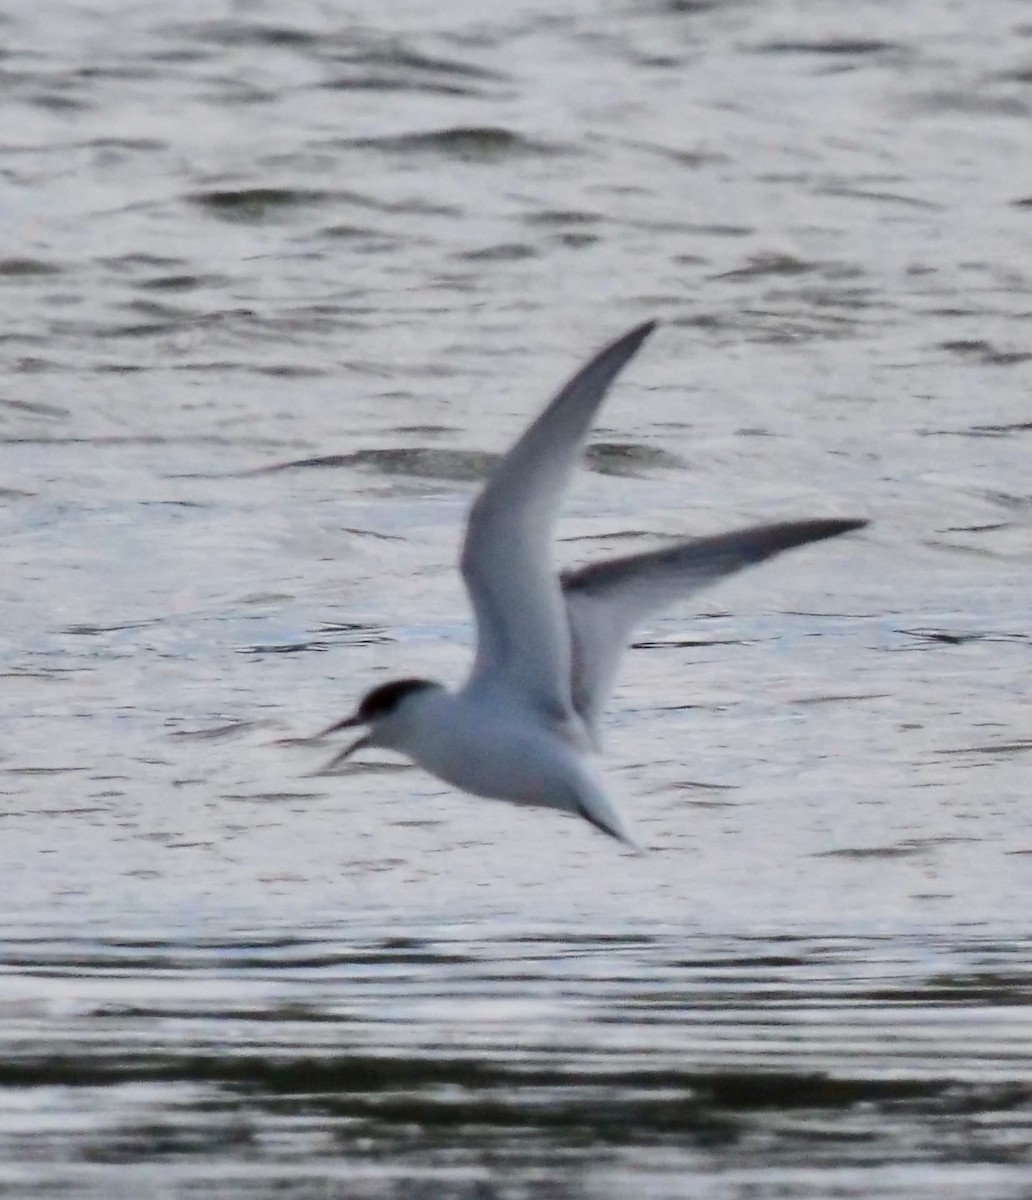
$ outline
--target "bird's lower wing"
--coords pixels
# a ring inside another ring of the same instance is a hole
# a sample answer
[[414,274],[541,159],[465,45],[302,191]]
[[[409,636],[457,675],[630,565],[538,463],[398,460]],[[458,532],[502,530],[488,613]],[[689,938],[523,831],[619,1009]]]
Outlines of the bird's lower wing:
[[560,718],[571,714],[569,633],[559,580],[552,561],[552,538],[564,488],[577,462],[595,414],[612,381],[655,326],[650,322],[633,330],[597,354],[563,388],[503,458],[471,509],[460,566],[476,615],[478,646],[469,686],[517,690],[534,705]]
[[867,524],[865,520],[819,519],[756,526],[717,536],[697,538],[653,551],[592,564],[562,576],[572,647],[571,677],[574,706],[593,733],[612,687],[620,659],[635,626],[646,617],[735,572],[793,548],[855,530]]

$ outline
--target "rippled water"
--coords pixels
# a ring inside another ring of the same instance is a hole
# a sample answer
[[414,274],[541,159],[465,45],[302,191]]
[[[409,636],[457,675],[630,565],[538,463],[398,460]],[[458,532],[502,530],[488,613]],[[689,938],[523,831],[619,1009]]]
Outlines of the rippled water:
[[[0,880],[0,1195],[404,1197],[1026,1197],[1032,1184],[1028,666],[1032,494],[1028,474],[1032,27],[1026,4],[699,2],[292,4],[56,0],[0,11]],[[390,760],[365,760],[333,780],[313,773],[324,759],[288,741],[320,727],[393,672],[461,678],[470,650],[466,603],[453,567],[463,513],[480,477],[567,372],[608,338],[653,315],[664,324],[613,391],[563,525],[563,561],[768,518],[870,516],[869,530],[749,572],[643,629],[613,705],[606,772],[653,850],[634,858],[573,819],[467,799]]]
[[714,937],[553,927],[441,926],[428,934],[353,921],[346,942],[338,929],[187,943],[150,938],[98,941],[48,935],[5,940],[5,1056],[0,1072],[4,1186],[83,1195],[160,1194],[286,1194],[511,1196],[730,1194],[852,1196],[1026,1195],[1032,1136],[1029,939],[993,946],[973,938]]

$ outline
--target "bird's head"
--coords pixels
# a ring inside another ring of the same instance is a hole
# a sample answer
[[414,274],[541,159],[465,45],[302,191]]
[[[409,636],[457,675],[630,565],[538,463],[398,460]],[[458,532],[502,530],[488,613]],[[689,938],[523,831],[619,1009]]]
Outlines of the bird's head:
[[424,679],[406,678],[391,681],[374,688],[365,695],[352,715],[331,725],[316,736],[317,740],[340,730],[354,728],[366,728],[365,732],[334,758],[325,769],[331,770],[343,762],[359,749],[369,747],[404,750],[409,739],[414,716],[419,701],[425,698],[428,692],[443,690],[440,684]]

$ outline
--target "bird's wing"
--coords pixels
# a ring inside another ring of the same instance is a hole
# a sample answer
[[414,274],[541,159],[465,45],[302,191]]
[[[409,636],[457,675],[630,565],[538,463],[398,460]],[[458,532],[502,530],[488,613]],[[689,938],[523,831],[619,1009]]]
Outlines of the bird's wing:
[[610,692],[619,663],[634,626],[645,617],[738,570],[763,561],[789,549],[863,527],[866,520],[816,519],[755,526],[730,533],[684,541],[658,550],[596,563],[565,574],[562,580],[572,644],[571,684],[574,706],[596,738],[599,717]]
[[552,559],[552,533],[563,491],[577,461],[594,416],[613,379],[654,328],[654,321],[637,327],[600,352],[571,379],[507,453],[472,506],[461,557],[461,569],[474,609],[477,628],[477,651],[468,687],[514,690],[539,709],[560,720],[572,713],[570,686],[570,636],[560,584]]

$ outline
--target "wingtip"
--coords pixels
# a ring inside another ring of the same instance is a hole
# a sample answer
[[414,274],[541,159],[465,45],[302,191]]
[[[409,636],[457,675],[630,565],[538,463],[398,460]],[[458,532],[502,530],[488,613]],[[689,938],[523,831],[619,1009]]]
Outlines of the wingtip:
[[601,362],[616,362],[621,366],[635,354],[651,333],[655,330],[659,323],[658,319],[652,319],[633,327],[610,343],[601,350],[591,365],[595,365]]
[[[862,530],[871,523],[868,518],[816,518],[808,520],[792,521],[768,527],[766,531],[773,535],[762,558],[768,558],[775,554],[809,544],[826,540]],[[763,532],[762,526],[756,532]]]
[[757,533],[766,530],[775,535],[772,544],[775,552],[857,531],[867,527],[870,523],[869,518],[832,518],[816,518],[784,522],[765,527],[756,527]]
[[870,518],[841,518],[837,523],[839,528],[836,532],[845,533],[857,531],[868,527],[871,523]]
[[625,343],[630,343],[636,346],[641,344],[658,326],[660,322],[658,318],[654,318],[637,325],[632,328],[618,340],[618,344]]

